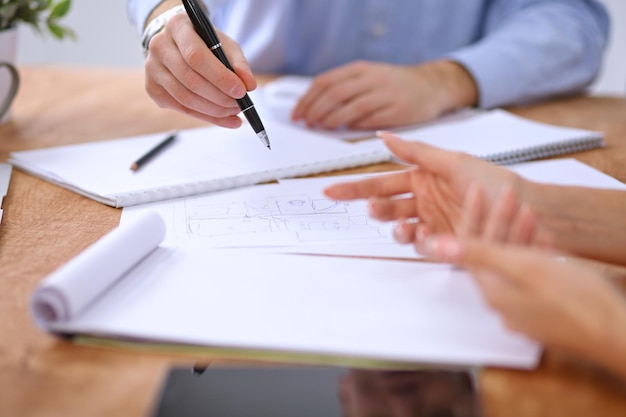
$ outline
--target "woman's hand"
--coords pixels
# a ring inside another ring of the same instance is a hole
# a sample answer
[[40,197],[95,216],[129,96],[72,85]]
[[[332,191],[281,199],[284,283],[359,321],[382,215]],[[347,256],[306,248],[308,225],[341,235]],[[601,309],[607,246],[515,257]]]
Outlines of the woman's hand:
[[417,142],[407,142],[389,133],[379,134],[395,156],[414,166],[413,169],[381,175],[358,181],[333,185],[325,189],[325,193],[328,197],[339,200],[369,199],[370,216],[382,221],[397,221],[394,238],[402,243],[416,243],[430,233],[457,233],[462,226],[462,209],[465,197],[472,183],[481,184],[483,196],[489,205],[493,202],[504,185],[509,184],[521,196],[532,192],[532,184],[508,170],[465,154],[446,151]]

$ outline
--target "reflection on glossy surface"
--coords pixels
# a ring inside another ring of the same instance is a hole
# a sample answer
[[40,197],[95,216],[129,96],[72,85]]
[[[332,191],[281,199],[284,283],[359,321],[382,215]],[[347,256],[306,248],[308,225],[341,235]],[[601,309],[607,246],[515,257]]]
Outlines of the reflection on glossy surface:
[[259,416],[278,417],[469,417],[480,417],[479,409],[474,380],[469,372],[431,370],[403,371],[354,370],[335,368],[206,367],[197,365],[192,368],[175,368],[170,371],[153,416],[158,417],[230,416],[235,417]]
[[395,372],[365,371],[358,370],[349,372],[340,380],[340,395],[344,416],[353,417],[478,417],[478,403],[474,388],[474,383],[469,373],[463,372],[439,371],[434,370]]

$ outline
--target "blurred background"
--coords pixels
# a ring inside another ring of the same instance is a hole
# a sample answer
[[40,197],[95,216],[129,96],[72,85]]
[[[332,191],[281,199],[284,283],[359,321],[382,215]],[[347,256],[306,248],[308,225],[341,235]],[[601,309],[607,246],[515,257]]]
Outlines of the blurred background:
[[42,35],[33,30],[29,25],[18,25],[18,39],[17,62],[22,65],[46,64],[97,66],[134,67],[143,67],[143,57],[139,37],[127,18],[126,5],[126,0],[72,0],[72,4],[69,14],[61,20],[62,24],[69,27],[76,33],[77,37],[76,41],[69,39],[59,40],[46,33]]
[[[73,0],[71,11],[62,22],[73,29],[79,38],[75,41],[69,40],[58,41],[47,35],[42,36],[25,25],[19,25],[17,60],[20,65],[54,64],[64,65],[131,67],[142,67],[143,58],[137,33],[128,21],[126,11],[126,0]],[[625,95],[626,91],[626,0],[603,0],[612,16],[613,22],[610,43],[602,73],[591,88],[596,93]]]

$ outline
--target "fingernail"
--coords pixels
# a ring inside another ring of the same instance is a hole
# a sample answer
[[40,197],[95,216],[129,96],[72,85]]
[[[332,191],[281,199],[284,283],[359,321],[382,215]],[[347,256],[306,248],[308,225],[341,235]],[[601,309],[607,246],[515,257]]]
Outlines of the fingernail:
[[396,241],[403,244],[408,243],[411,241],[407,231],[406,223],[404,222],[400,222],[394,227],[393,232],[393,236]]
[[242,98],[246,93],[246,89],[239,85],[235,85],[231,90],[230,95],[235,98],[237,99]]

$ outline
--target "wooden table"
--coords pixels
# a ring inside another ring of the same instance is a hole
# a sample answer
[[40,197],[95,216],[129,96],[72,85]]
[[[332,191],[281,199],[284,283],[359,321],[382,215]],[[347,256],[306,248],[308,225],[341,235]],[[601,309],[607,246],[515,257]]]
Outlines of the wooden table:
[[[14,170],[0,228],[0,416],[14,417],[21,416],[146,416],[165,372],[173,364],[193,364],[194,358],[163,354],[81,346],[46,334],[35,327],[28,313],[28,297],[40,280],[117,225],[121,212]],[[10,122],[0,127],[0,161],[6,160],[10,151],[29,149],[201,126],[202,122],[156,107],[143,91],[143,75],[140,70],[31,67],[21,68],[22,82]],[[487,368],[480,376],[481,396],[486,416],[626,416],[626,388],[624,384],[601,370],[575,359],[548,351],[538,370],[529,372]],[[608,147],[574,155],[580,160],[626,182],[626,100],[619,98],[593,98],[577,97],[513,110],[519,114],[533,119],[564,125],[605,131]],[[366,169],[376,171],[393,168],[385,164]]]

